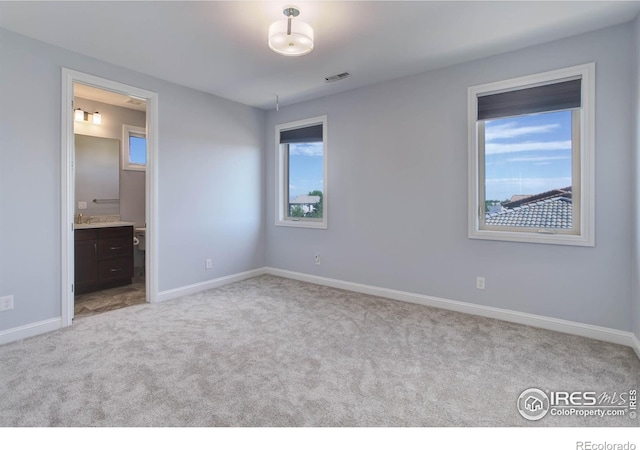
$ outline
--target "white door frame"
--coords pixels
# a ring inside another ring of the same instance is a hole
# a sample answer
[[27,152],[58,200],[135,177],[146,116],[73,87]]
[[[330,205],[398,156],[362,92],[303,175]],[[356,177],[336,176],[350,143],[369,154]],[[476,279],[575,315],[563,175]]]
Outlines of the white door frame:
[[146,220],[146,249],[145,253],[146,275],[146,302],[156,302],[158,297],[157,270],[158,266],[157,251],[157,199],[158,109],[158,94],[153,92],[95,76],[72,70],[62,67],[61,136],[61,183],[61,315],[63,327],[72,325],[74,310],[74,295],[73,291],[74,275],[74,236],[75,170],[73,104],[74,91],[73,84],[75,82],[127,95],[132,95],[146,100],[146,120],[147,152],[145,216]]

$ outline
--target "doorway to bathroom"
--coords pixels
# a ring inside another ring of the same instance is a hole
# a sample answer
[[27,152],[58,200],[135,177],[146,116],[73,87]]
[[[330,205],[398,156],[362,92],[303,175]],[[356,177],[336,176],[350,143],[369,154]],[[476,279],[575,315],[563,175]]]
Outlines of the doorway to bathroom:
[[155,93],[90,75],[63,69],[62,147],[63,191],[62,208],[63,228],[62,277],[63,281],[62,310],[63,324],[68,327],[74,319],[144,302],[153,302],[157,298],[156,269],[157,265],[154,232],[156,209],[157,97]]
[[146,222],[145,201],[146,143],[146,100],[98,88],[75,82],[74,87],[74,144],[75,148],[74,235],[74,319],[93,315],[146,302],[145,269],[145,243]]

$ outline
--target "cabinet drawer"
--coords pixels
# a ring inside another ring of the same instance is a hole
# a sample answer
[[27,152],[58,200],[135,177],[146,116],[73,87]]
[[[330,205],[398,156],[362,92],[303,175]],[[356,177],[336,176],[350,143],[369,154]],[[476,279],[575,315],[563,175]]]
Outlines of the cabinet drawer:
[[98,240],[98,259],[100,260],[112,258],[127,257],[132,258],[133,252],[133,239],[128,237],[122,237],[120,238],[102,239]]
[[119,258],[121,259],[116,259],[98,262],[98,283],[101,284],[120,279],[131,279],[133,275],[133,263],[131,258]]
[[129,237],[133,239],[133,226],[124,226],[122,227],[115,227],[101,228],[97,229],[98,233],[98,239],[107,239],[121,237]]
[[79,230],[74,230],[74,241],[92,240],[96,240],[97,238],[97,230],[93,229],[77,229]]

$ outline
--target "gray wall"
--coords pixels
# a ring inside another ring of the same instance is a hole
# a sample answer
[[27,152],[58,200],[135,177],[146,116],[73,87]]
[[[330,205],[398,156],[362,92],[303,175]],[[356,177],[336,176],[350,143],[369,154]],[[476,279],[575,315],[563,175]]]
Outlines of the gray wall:
[[[61,66],[157,92],[159,96],[158,215],[159,291],[176,288],[264,266],[263,190],[265,169],[263,160],[264,112],[147,76],[52,46],[0,29],[0,187],[0,296],[14,294],[15,310],[0,314],[0,331],[60,316],[61,212]],[[213,269],[204,271],[204,257],[214,259]]]
[[633,168],[634,190],[634,207],[633,228],[634,226],[632,277],[633,286],[632,299],[632,312],[633,330],[636,337],[640,340],[640,16],[634,21],[633,48],[633,56],[632,60],[634,64],[633,72],[634,80],[633,97],[634,101],[633,106],[633,118],[634,140],[633,144],[634,162]]
[[[82,122],[74,122],[75,132],[80,134],[117,139],[122,152],[122,126],[126,124],[144,128],[146,124],[146,116],[145,112],[125,108],[80,98],[74,98],[74,107],[90,112],[99,111],[102,117],[102,125]],[[121,160],[118,171],[119,175],[119,190],[120,200],[118,210],[122,220],[129,222],[135,222],[137,226],[142,227],[145,223],[145,171],[122,170]],[[89,204],[89,208],[84,211],[77,211],[77,205],[78,199],[76,199],[76,213],[81,212],[86,215],[102,214],[99,212],[93,213],[91,209],[93,205]]]
[[[0,314],[0,331],[60,316],[60,98],[62,66],[159,92],[159,291],[164,291],[267,265],[311,274],[537,314],[640,333],[640,314],[637,264],[630,270],[640,251],[631,245],[640,221],[632,212],[639,201],[628,194],[640,150],[633,136],[632,112],[640,108],[628,91],[639,82],[632,52],[640,47],[637,30],[631,24],[344,93],[266,113],[35,41],[0,29],[0,191],[0,295],[15,295],[16,310]],[[468,86],[593,61],[597,62],[596,161],[596,248],[469,240],[467,236],[467,179],[466,90]],[[274,227],[274,124],[328,113],[330,215],[328,231]],[[475,275],[486,276],[487,290],[475,290]],[[214,269],[204,271],[204,258],[213,258]],[[314,265],[313,254],[322,254],[322,266]]]
[[[267,160],[267,264],[273,267],[327,277],[575,321],[627,331],[631,330],[631,201],[632,123],[629,115],[632,109],[632,26],[627,24],[559,41],[393,81],[268,112],[266,132]],[[596,65],[596,248],[473,240],[467,239],[467,87],[475,85],[595,61]],[[274,226],[274,128],[276,124],[323,114],[328,114],[329,202],[328,230],[299,229]],[[475,276],[486,276],[486,291],[475,290]],[[322,254],[322,266],[315,266],[313,254]]]

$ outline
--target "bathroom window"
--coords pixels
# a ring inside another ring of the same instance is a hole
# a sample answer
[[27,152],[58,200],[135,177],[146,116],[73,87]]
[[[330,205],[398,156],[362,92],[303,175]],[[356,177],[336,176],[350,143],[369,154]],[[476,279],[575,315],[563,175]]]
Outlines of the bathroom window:
[[128,125],[123,125],[123,133],[122,158],[123,170],[146,171],[147,155],[146,129],[145,128]]

